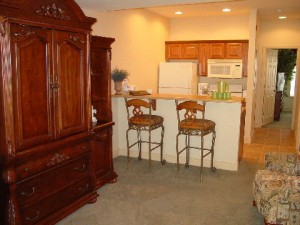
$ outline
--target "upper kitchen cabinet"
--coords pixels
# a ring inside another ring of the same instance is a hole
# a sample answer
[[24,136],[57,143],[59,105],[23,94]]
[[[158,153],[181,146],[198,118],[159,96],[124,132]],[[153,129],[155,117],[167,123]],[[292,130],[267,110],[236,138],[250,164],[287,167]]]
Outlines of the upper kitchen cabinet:
[[248,42],[244,42],[243,44],[242,51],[242,56],[243,70],[242,75],[243,73],[243,77],[247,77],[247,72],[248,74],[247,70],[248,60],[248,52],[249,44]]
[[210,43],[210,58],[213,59],[241,59],[242,57],[242,47],[243,47],[242,43],[233,43],[229,42],[231,43]]
[[241,59],[242,57],[243,47],[243,43],[226,43],[226,57],[224,58],[233,59]]
[[173,59],[181,59],[181,44],[175,44],[177,43],[171,44],[167,44],[166,42],[165,47],[165,56],[166,60]]
[[197,59],[198,57],[198,47],[197,43],[170,43],[166,42],[165,47],[165,56],[166,60],[177,59]]
[[189,59],[194,60],[198,60],[199,64],[199,75],[206,76],[207,74],[207,59],[243,59],[243,76],[247,77],[248,50],[248,40],[196,40],[194,41],[169,41],[165,42],[165,53],[166,61],[174,59],[179,60],[187,60]]
[[191,43],[187,44],[182,44],[181,47],[182,55],[182,59],[197,59],[198,57],[197,43]]
[[223,59],[225,56],[225,43],[210,43],[209,46],[209,58],[214,59]]
[[198,52],[199,68],[199,75],[207,75],[207,60],[209,57],[209,44],[207,43],[199,43],[198,48]]

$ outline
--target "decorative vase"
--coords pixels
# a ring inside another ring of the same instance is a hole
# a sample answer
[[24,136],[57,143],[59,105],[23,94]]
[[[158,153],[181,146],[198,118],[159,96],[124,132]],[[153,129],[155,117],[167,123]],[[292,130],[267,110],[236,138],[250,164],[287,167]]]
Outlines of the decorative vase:
[[116,91],[115,94],[118,95],[122,94],[122,81],[115,81],[114,84],[114,90]]

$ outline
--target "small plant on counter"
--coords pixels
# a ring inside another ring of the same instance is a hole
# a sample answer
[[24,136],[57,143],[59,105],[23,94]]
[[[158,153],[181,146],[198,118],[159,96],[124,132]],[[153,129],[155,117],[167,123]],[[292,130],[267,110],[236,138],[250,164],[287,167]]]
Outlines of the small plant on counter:
[[111,74],[112,78],[112,80],[116,82],[117,81],[122,81],[128,77],[129,76],[129,72],[123,69],[120,69],[116,67],[116,68],[112,70]]

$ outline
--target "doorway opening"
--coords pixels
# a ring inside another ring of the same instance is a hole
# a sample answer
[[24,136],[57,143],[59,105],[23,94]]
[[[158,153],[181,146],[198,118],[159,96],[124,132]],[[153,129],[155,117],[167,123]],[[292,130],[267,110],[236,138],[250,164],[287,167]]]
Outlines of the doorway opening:
[[274,115],[273,120],[271,120],[266,124],[262,127],[271,128],[280,128],[291,129],[292,126],[293,116],[294,99],[295,93],[295,83],[297,71],[296,70],[297,53],[297,49],[271,49],[277,51],[278,51],[277,61],[276,82],[275,88],[274,111]]

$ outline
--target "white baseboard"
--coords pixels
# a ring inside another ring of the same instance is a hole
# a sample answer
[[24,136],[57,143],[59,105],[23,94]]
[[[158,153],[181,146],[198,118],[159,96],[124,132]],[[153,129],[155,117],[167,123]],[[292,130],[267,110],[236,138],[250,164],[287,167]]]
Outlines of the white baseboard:
[[[231,163],[214,160],[214,166],[218,169],[233,171],[237,171],[238,169],[238,162],[234,163]],[[113,157],[122,156],[127,156],[127,150],[125,149],[118,149],[117,151],[113,150]],[[168,155],[164,154],[164,159],[165,159],[167,163],[177,163],[177,159],[176,156],[172,155]],[[195,166],[200,166],[200,159],[194,158],[190,158],[190,163],[188,164]],[[151,156],[152,160],[156,161],[160,161],[160,154],[155,152],[152,152]],[[210,162],[209,157],[208,155],[207,159],[204,159],[204,167],[210,167]],[[130,152],[130,157],[138,157],[138,151],[132,150]],[[143,151],[142,154],[142,158],[144,159],[148,159],[148,152]],[[185,162],[185,157],[180,157],[179,162],[180,160],[180,164],[184,164]]]

